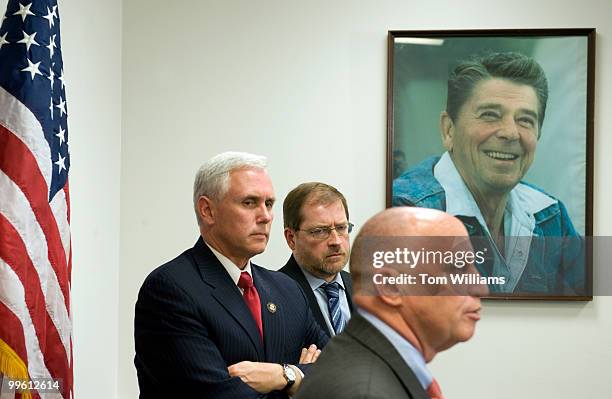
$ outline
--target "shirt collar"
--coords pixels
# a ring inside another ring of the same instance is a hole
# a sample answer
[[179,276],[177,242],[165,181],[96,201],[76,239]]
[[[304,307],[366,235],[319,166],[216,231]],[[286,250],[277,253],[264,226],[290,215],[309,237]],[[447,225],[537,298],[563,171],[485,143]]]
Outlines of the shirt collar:
[[210,245],[204,240],[204,242],[217,258],[226,270],[230,276],[235,285],[237,285],[242,271],[246,271],[251,277],[253,277],[252,273],[251,262],[249,259],[244,269],[241,269],[236,265],[228,258],[224,255],[219,252]]
[[508,204],[509,209],[521,209],[524,211],[521,215],[522,218],[525,214],[529,215],[533,215],[558,202],[557,200],[523,183],[519,183],[510,193]]
[[[472,194],[465,184],[451,158],[448,152],[445,152],[437,163],[434,168],[434,176],[438,181],[444,190],[446,199],[446,212],[455,216],[459,215],[464,216],[475,217],[479,222],[488,232],[488,228],[478,206],[475,201]],[[516,216],[521,224],[528,225],[532,224],[531,220],[534,214],[558,202],[551,197],[523,183],[520,183],[510,191],[505,209],[512,215]]]
[[384,322],[372,314],[358,307],[357,311],[380,332],[385,336],[397,351],[405,362],[415,374],[422,387],[427,390],[433,379],[431,372],[427,368],[425,360],[422,353],[417,349],[407,340]]
[[[307,280],[310,286],[313,291],[317,289],[327,282],[326,281],[311,274],[311,273],[301,266],[299,266]],[[341,288],[345,291],[344,283],[339,272],[331,282],[338,282]]]

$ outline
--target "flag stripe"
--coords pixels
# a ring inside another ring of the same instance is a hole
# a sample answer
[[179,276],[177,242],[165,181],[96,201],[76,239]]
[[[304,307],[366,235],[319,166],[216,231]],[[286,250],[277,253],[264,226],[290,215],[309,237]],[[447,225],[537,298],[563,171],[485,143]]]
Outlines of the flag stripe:
[[46,304],[46,308],[57,329],[66,352],[66,357],[69,357],[69,345],[71,330],[71,325],[63,294],[54,271],[45,254],[50,253],[45,236],[26,198],[19,189],[4,173],[0,172],[0,190],[6,198],[11,198],[10,205],[0,202],[0,211],[17,231],[22,238],[27,249],[27,253],[33,264],[43,285],[42,289]]
[[64,249],[64,253],[66,257],[66,261],[65,265],[69,264],[70,250],[70,228],[68,220],[68,214],[67,199],[64,190],[59,190],[50,203],[51,210],[57,223],[58,232]]
[[69,184],[69,182],[67,181],[63,189],[64,193],[65,193],[67,208],[67,218],[69,225],[70,223],[70,210],[71,212],[70,203]]
[[[7,306],[1,299],[0,302],[0,319],[2,322],[3,327],[7,327],[6,329],[8,333],[1,339],[5,341],[27,366],[27,355],[23,330],[21,323],[17,317]],[[2,290],[0,290],[0,296],[5,289],[2,278]],[[2,261],[1,257],[0,261]]]
[[[49,259],[60,285],[66,308],[69,308],[69,293],[67,285],[67,277],[66,256],[63,252],[59,230],[48,201],[47,189],[33,157],[23,142],[4,127],[0,125],[0,148],[4,148],[5,156],[0,159],[0,169],[8,175],[8,180],[16,183],[19,187],[19,191],[27,197],[22,203],[22,207],[34,211],[35,217],[43,231],[42,241],[48,241],[49,251],[44,253]],[[8,202],[0,207],[9,208],[13,206]],[[18,212],[12,220],[17,221],[21,217]],[[15,198],[11,196],[6,198]]]
[[46,183],[46,188],[50,187],[52,174],[51,151],[48,143],[45,138],[41,124],[30,110],[4,89],[0,86],[0,125],[2,125],[12,132],[26,145],[29,150],[35,157],[39,169]]
[[[70,225],[71,213],[70,199],[69,188],[69,181],[66,181],[66,185],[64,186],[63,190],[65,194],[67,211],[66,218],[67,216],[68,225]],[[69,249],[68,262],[68,266],[67,270],[68,276],[69,292],[71,288],[70,284],[71,284],[72,260],[72,254],[71,237],[70,235]],[[72,314],[70,308],[69,307],[68,311],[71,316]]]
[[0,300],[18,319],[22,327],[26,345],[28,372],[32,378],[50,378],[50,374],[45,365],[42,354],[39,348],[39,344],[24,298],[24,288],[15,273],[4,261],[0,259],[0,272],[3,276],[3,290],[0,290]]
[[45,308],[44,297],[38,275],[27,253],[26,247],[18,233],[0,213],[0,231],[3,231],[3,239],[0,243],[0,257],[17,275],[23,287],[29,287],[25,291],[25,300],[47,367],[52,377],[56,379],[63,378],[69,368],[68,359],[56,328],[48,313],[35,311],[41,308]]

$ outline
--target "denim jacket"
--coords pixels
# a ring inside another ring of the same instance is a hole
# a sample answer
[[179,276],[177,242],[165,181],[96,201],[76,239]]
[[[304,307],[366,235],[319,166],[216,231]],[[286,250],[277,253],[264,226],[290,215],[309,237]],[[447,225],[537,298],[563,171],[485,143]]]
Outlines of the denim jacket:
[[[512,293],[526,295],[546,295],[557,296],[586,295],[584,239],[576,231],[562,202],[557,200],[554,204],[534,214],[536,225],[533,232],[527,263],[518,283]],[[430,157],[407,171],[393,181],[392,206],[413,206],[446,210],[446,193],[434,175],[434,167],[441,157]],[[490,255],[482,264],[476,265],[483,277],[491,276],[495,252],[491,238],[476,217],[456,216],[463,222],[470,236],[475,250],[487,248],[485,252]],[[489,286],[492,293],[504,292],[503,287]],[[543,192],[536,187],[529,185],[535,189]]]

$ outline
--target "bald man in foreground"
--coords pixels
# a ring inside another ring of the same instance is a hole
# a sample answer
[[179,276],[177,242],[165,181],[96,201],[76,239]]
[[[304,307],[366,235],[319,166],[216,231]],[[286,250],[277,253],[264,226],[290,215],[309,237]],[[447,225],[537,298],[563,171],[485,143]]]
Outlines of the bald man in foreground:
[[342,334],[335,337],[327,346],[297,394],[297,399],[342,398],[409,398],[414,399],[443,398],[440,387],[426,366],[437,353],[469,339],[473,336],[481,307],[479,296],[488,294],[487,285],[478,281],[478,272],[472,263],[480,261],[479,254],[473,252],[464,226],[459,220],[443,212],[430,209],[405,207],[388,209],[372,217],[362,228],[353,245],[350,264],[354,287],[354,301],[357,311]]

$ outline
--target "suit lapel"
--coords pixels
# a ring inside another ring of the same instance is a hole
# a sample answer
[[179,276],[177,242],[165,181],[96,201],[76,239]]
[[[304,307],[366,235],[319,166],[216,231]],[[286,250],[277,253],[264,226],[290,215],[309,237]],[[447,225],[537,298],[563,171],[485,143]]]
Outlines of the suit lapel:
[[284,353],[284,333],[282,330],[282,326],[286,325],[284,319],[284,313],[281,308],[287,303],[279,303],[277,298],[273,294],[273,290],[269,279],[264,270],[260,267],[252,264],[252,269],[254,281],[260,297],[264,338],[264,343],[265,359],[274,359]]
[[308,300],[311,311],[317,322],[330,338],[332,336],[326,323],[318,302],[311,287],[295,259],[292,255],[285,266],[287,274],[297,282],[304,292]]
[[352,283],[352,279],[350,273],[343,271],[341,271],[341,277],[344,283],[346,296],[350,311],[351,311],[351,316],[356,311],[353,304],[352,299],[352,294],[353,290]]
[[387,338],[359,314],[355,312],[344,332],[350,335],[369,349],[377,356],[387,363],[406,390],[412,394],[413,399],[430,399],[413,372],[390,342],[386,339]]
[[264,353],[262,344],[257,326],[244,300],[240,291],[231,278],[221,263],[204,242],[201,237],[193,248],[194,257],[200,269],[201,275],[205,283],[212,287],[212,295],[219,303],[236,321],[247,334],[251,342],[256,349],[258,356],[258,360],[264,360]]

